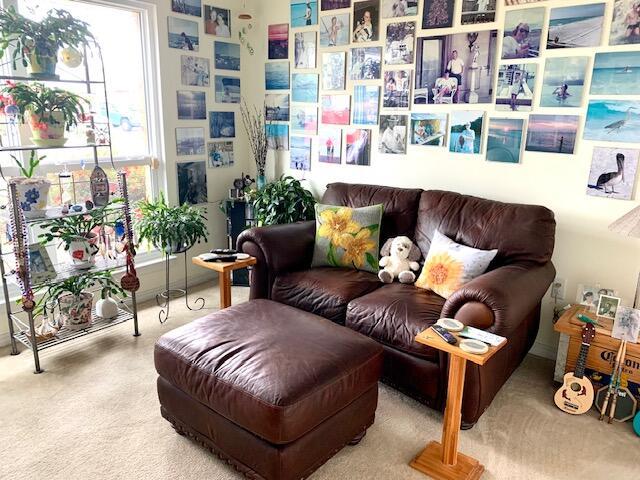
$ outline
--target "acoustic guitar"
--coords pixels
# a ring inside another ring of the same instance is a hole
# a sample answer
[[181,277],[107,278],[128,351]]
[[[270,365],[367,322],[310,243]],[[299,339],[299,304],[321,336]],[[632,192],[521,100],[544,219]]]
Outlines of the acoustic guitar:
[[569,372],[564,375],[563,385],[559,388],[554,397],[554,401],[559,408],[567,413],[575,415],[587,412],[592,406],[594,399],[594,389],[589,379],[584,377],[584,372],[587,355],[592,341],[595,335],[595,329],[594,325],[590,323],[586,323],[583,328],[582,333],[582,343],[574,372]]

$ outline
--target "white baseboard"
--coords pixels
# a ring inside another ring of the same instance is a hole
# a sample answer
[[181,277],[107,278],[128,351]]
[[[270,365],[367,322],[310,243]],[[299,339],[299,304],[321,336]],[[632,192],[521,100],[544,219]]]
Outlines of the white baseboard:
[[543,343],[535,342],[531,349],[529,353],[537,356],[553,360],[555,361],[556,357],[557,350],[557,346],[551,346]]

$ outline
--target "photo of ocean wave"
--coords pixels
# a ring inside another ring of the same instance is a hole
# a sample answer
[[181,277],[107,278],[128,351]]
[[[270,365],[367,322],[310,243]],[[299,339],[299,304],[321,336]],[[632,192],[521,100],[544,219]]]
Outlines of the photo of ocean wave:
[[289,65],[289,61],[284,62],[271,62],[265,64],[265,85],[267,90],[287,90],[290,88]]
[[554,8],[551,10],[547,44],[548,48],[569,48],[595,46],[599,46],[601,41],[604,19],[605,3],[597,3],[599,4],[581,5],[576,5],[568,7]]
[[640,52],[617,52],[597,53],[595,57],[590,94],[613,95],[637,94],[640,81]]
[[640,142],[640,101],[610,100],[590,100],[584,134],[584,139],[591,140],[597,140],[615,142],[625,142],[636,143]]

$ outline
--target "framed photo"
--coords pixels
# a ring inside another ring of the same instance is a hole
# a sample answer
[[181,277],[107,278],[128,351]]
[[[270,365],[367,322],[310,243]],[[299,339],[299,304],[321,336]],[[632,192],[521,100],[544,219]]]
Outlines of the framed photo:
[[588,180],[587,195],[627,200],[632,200],[640,155],[640,149],[594,147],[590,171]]
[[351,80],[373,80],[381,78],[381,69],[382,47],[360,47],[351,49],[351,58],[350,71],[349,75]]
[[268,121],[289,121],[290,117],[290,98],[289,94],[265,94],[265,119]]
[[516,111],[527,112],[532,110],[535,80],[537,76],[537,64],[531,63],[524,64],[513,64],[501,65],[499,70],[496,97],[496,110]]
[[346,52],[326,52],[322,54],[322,82],[323,90],[344,90],[346,83]]
[[176,130],[176,142],[177,154],[178,156],[203,155],[205,150],[204,128],[198,127],[178,127]]
[[365,0],[354,2],[354,6],[352,40],[354,43],[377,42],[379,38],[380,0]]
[[621,299],[617,297],[606,295],[600,295],[600,297],[596,311],[596,315],[600,317],[604,317],[612,320],[616,318],[616,313],[621,302]]
[[321,100],[322,106],[322,123],[336,125],[349,125],[350,121],[350,95],[323,95]]
[[228,112],[214,111],[209,113],[209,134],[210,138],[231,138],[235,137],[235,119],[234,112]]
[[353,119],[352,123],[358,125],[377,125],[378,123],[379,108],[380,102],[380,87],[371,85],[355,85],[354,90]]
[[451,113],[451,122],[449,141],[449,151],[456,153],[479,154],[481,150],[482,139],[484,124],[484,111],[455,111]]
[[577,133],[580,117],[571,115],[548,115],[532,114],[529,118],[526,145],[526,150],[539,152],[565,154],[574,154]]
[[596,47],[601,45],[604,23],[605,3],[594,3],[586,5],[574,5],[567,7],[551,8],[550,15],[547,44],[547,49],[564,48],[589,47]]
[[634,100],[590,100],[587,112],[587,117],[584,130],[584,139],[614,142],[640,143],[640,131],[637,127],[637,123],[640,118],[640,101]]
[[596,53],[592,77],[590,93],[597,95],[637,95],[637,86],[640,82],[640,52],[636,51],[630,51],[628,52],[606,52]]
[[206,96],[205,92],[191,91],[177,91],[177,104],[178,120],[202,120],[206,119]]
[[276,24],[268,26],[268,59],[273,59],[286,60],[289,56],[288,44],[289,30],[289,24]]
[[448,28],[453,26],[453,17],[456,0],[424,0],[422,27],[424,29]]
[[597,305],[599,298],[598,289],[593,286],[580,284],[578,287],[578,292],[576,300],[578,304],[585,306],[589,308],[589,310],[594,310]]
[[445,113],[411,113],[411,141],[411,145],[430,146],[440,147],[445,146],[445,142],[447,130],[447,123],[448,115]]
[[318,111],[317,107],[295,106],[291,106],[291,132],[298,134],[317,135],[318,129]]
[[391,23],[387,25],[385,56],[385,63],[389,65],[404,65],[413,64],[414,58],[415,30],[416,26],[416,22],[400,22],[396,23]]
[[409,70],[390,70],[385,72],[384,79],[384,88],[383,107],[388,108],[405,109],[409,108],[411,95],[410,88],[412,74],[413,72]]
[[524,120],[513,118],[490,118],[489,123],[487,143],[487,155],[486,159],[490,161],[508,163],[519,163],[521,156],[523,132],[524,132]]
[[622,340],[626,340],[634,343],[638,343],[638,338],[640,331],[640,310],[628,307],[619,306],[616,312],[611,337]]
[[475,24],[493,22],[495,21],[496,9],[496,2],[499,0],[476,0],[475,2],[471,1],[462,1],[462,11],[461,22],[463,25],[470,24]]
[[289,126],[285,124],[268,124],[264,127],[266,128],[268,147],[269,149],[279,151],[289,151]]
[[316,68],[317,36],[315,32],[296,32],[294,36],[294,64],[296,69],[311,69]]
[[217,75],[215,77],[215,101],[218,103],[240,103],[241,96],[240,77],[232,77]]
[[388,18],[410,16],[415,16],[418,12],[418,0],[381,0],[382,18]]
[[291,24],[292,28],[316,25],[318,22],[318,4],[317,0],[291,0],[290,14]]
[[319,75],[307,73],[294,73],[292,76],[292,100],[295,102],[310,103],[314,103],[318,102],[319,79]]
[[320,47],[332,47],[349,45],[350,39],[350,13],[335,13],[337,14],[322,16],[320,19]]
[[321,6],[322,11],[338,9],[351,8],[351,0],[320,0]]
[[225,70],[240,71],[240,45],[221,41],[214,41],[215,57],[214,56],[215,63],[215,68]]
[[290,87],[290,78],[289,61],[279,61],[277,62],[270,62],[265,64],[265,86],[266,90],[288,90]]
[[227,9],[208,5],[204,5],[204,15],[205,33],[217,36],[231,38],[231,11]]
[[310,171],[311,167],[311,157],[312,139],[307,137],[295,137],[291,136],[290,155],[290,168],[295,170]]
[[611,25],[609,45],[631,45],[640,43],[640,26],[637,21],[639,14],[637,4],[632,0],[614,0],[612,24]]
[[35,284],[42,283],[55,278],[57,274],[45,246],[41,244],[38,243],[29,245],[29,266],[31,278],[31,282]]
[[408,118],[406,115],[380,115],[380,122],[379,147],[379,152],[385,154],[406,154]]
[[180,205],[185,203],[194,204],[200,204],[208,202],[206,170],[206,166],[204,161],[177,163],[178,193]]
[[324,128],[320,131],[319,140],[319,155],[318,160],[322,163],[341,164],[342,142],[342,130],[335,128]]
[[203,16],[202,15],[202,9],[201,0],[171,0],[171,8],[172,12],[199,17]]
[[345,132],[346,144],[346,165],[370,166],[372,137],[372,130],[368,129],[352,129]]
[[539,57],[541,42],[541,34],[544,23],[545,15],[545,7],[536,7],[509,11],[505,13],[504,32],[502,42],[502,59],[535,58]]
[[168,17],[168,40],[170,49],[171,48],[179,49],[198,52],[199,47],[198,23],[194,21],[173,17]]
[[581,106],[584,92],[585,77],[589,60],[589,57],[578,56],[576,57],[562,57],[548,58],[546,61],[540,103],[540,107],[549,107],[576,108]]
[[228,167],[234,165],[234,147],[232,141],[216,141],[216,142],[207,142],[207,149],[208,167],[211,168]]
[[191,86],[208,87],[210,80],[210,67],[209,60],[206,58],[183,55],[181,57],[181,83],[186,86]]

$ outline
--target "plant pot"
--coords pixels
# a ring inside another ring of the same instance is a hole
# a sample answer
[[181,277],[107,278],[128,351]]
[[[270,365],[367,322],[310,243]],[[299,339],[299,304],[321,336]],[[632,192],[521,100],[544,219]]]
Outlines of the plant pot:
[[105,319],[112,319],[118,316],[119,309],[118,308],[118,303],[111,297],[107,297],[101,299],[96,302],[95,311],[96,309],[96,316]]
[[71,330],[78,330],[88,328],[92,322],[92,314],[93,294],[89,292],[83,292],[78,296],[71,294],[67,294],[60,296],[58,300],[61,322],[64,328]]
[[26,218],[38,218],[42,217],[46,214],[46,210],[49,191],[51,185],[50,181],[44,178],[38,177],[27,178],[23,177],[11,178],[10,183],[16,184],[16,193],[17,201],[21,207]]
[[92,232],[83,237],[79,236],[74,238],[69,245],[69,251],[74,267],[80,269],[86,269],[95,265],[95,256],[99,250],[97,246],[98,237],[96,233]]
[[48,44],[44,42],[40,42],[37,49],[38,53],[33,52],[28,55],[29,61],[29,69],[28,71],[31,77],[39,79],[56,79],[60,78],[55,74],[58,59],[57,57],[58,49],[56,44]]
[[63,146],[67,140],[64,136],[65,131],[64,116],[62,112],[57,111],[47,112],[41,115],[32,112],[28,112],[27,117],[28,123],[31,129],[31,139],[36,146],[47,147],[56,147]]

